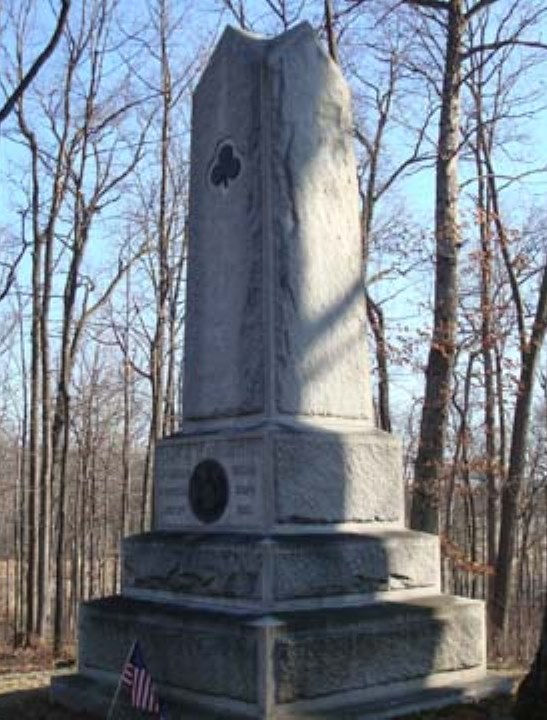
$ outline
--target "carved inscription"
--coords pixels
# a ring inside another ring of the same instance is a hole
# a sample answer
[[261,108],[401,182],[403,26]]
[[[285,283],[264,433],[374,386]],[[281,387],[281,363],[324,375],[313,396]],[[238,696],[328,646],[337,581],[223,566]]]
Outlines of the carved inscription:
[[232,525],[250,525],[259,521],[261,489],[262,439],[248,437],[231,440],[202,440],[186,439],[160,445],[157,451],[156,478],[156,513],[158,529],[172,530],[209,523]]

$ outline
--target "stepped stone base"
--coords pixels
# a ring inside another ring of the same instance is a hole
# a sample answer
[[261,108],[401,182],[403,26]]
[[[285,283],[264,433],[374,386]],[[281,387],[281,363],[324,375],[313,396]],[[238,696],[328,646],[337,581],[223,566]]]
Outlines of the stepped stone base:
[[122,594],[128,597],[186,604],[191,602],[221,607],[229,606],[261,611],[322,607],[344,603],[359,603],[385,598],[387,593],[393,599],[439,592],[439,542],[436,536],[404,530],[379,530],[365,534],[349,533],[323,534],[251,535],[191,533],[151,533],[130,537],[123,541]]
[[119,597],[90,602],[82,606],[80,622],[80,677],[59,679],[53,688],[53,697],[66,704],[71,693],[78,695],[78,684],[90,679],[111,687],[118,680],[128,649],[136,636],[145,648],[147,663],[157,683],[160,695],[184,717],[185,707],[201,708],[217,717],[281,718],[315,716],[318,712],[339,718],[355,704],[390,703],[393,699],[452,683],[484,679],[485,661],[483,606],[480,602],[444,596],[433,596],[405,602],[387,602],[361,607],[284,612],[269,615],[192,609]]

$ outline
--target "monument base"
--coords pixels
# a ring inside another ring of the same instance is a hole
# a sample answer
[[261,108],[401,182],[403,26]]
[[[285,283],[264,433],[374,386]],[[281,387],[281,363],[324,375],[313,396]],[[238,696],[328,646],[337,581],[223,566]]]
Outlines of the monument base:
[[[53,699],[75,708],[89,703],[97,705],[86,709],[105,717],[104,699],[115,689],[129,646],[138,637],[161,696],[170,708],[170,719],[196,717],[198,710],[215,718],[230,717],[253,718],[352,717],[356,707],[376,707],[373,716],[361,709],[355,717],[395,717],[403,711],[399,703],[389,715],[389,707],[398,698],[416,698],[418,693],[426,703],[442,704],[443,694],[449,687],[454,699],[454,684],[479,681],[485,678],[484,610],[482,602],[438,595],[364,605],[270,613],[190,608],[172,604],[145,601],[118,596],[86,603],[81,607],[79,675],[56,680],[52,688]],[[385,706],[387,715],[377,711]]]
[[79,675],[56,680],[52,688],[53,699],[77,710],[85,709],[105,718],[129,648],[138,639],[159,693],[170,709],[170,719],[239,717],[272,720],[276,718],[391,718],[415,708],[449,704],[467,683],[484,682],[486,657],[483,602],[439,594],[439,543],[436,537],[403,529],[377,528],[366,533],[314,529],[269,534],[186,532],[154,532],[123,540],[122,595],[82,604],[80,613]]

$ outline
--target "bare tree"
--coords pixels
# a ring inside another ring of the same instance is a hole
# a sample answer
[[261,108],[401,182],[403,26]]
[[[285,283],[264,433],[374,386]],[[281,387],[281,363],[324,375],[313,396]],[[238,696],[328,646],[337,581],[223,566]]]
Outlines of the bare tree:
[[222,5],[226,8],[236,21],[239,27],[245,30],[250,29],[247,23],[247,15],[244,0],[220,0]]
[[414,7],[429,22],[442,27],[445,39],[443,58],[442,83],[437,147],[435,229],[436,247],[434,316],[433,331],[426,371],[426,383],[419,444],[415,467],[414,492],[410,524],[416,529],[434,532],[438,530],[439,493],[443,475],[443,466],[451,382],[454,367],[458,305],[458,252],[461,245],[461,235],[459,217],[459,183],[458,162],[461,144],[460,129],[462,83],[464,79],[465,63],[486,50],[490,62],[502,48],[512,45],[537,46],[542,44],[522,38],[522,33],[539,18],[532,9],[527,19],[519,21],[519,27],[506,35],[504,29],[513,11],[501,20],[494,40],[468,48],[465,43],[465,31],[469,24],[500,0],[483,0],[467,5],[461,0],[409,0],[408,4]]
[[[385,27],[374,17],[372,26],[368,22],[361,31],[367,38],[360,41],[374,59],[367,73],[362,73],[355,57],[344,58],[348,66],[348,74],[356,92],[356,123],[355,132],[359,153],[359,186],[361,201],[361,234],[363,271],[368,322],[373,336],[378,384],[377,403],[378,426],[389,432],[392,426],[389,396],[388,342],[383,302],[375,283],[391,273],[390,269],[383,268],[376,273],[370,272],[375,253],[380,254],[379,226],[381,221],[389,228],[382,233],[389,236],[390,250],[396,246],[401,232],[401,224],[385,210],[378,212],[380,203],[389,204],[389,196],[406,176],[433,161],[433,155],[425,149],[426,133],[432,117],[432,111],[426,97],[419,114],[415,113],[411,124],[400,110],[410,98],[410,74],[406,65],[409,50],[408,39],[395,25]],[[389,253],[399,274],[403,275],[414,261],[414,249],[405,243],[405,260],[395,252]],[[409,144],[397,157],[390,154],[390,141],[393,134],[404,132]]]
[[[507,477],[502,490],[499,542],[491,611],[491,618],[498,632],[502,632],[507,623],[510,592],[519,496],[524,481],[527,458],[527,445],[532,407],[533,393],[539,360],[547,329],[547,262],[543,268],[533,323],[529,334],[521,333],[521,365],[514,411]],[[515,303],[520,298],[520,294],[514,296]],[[512,283],[512,288],[515,292],[518,285]]]
[[[183,280],[185,276],[187,194],[186,190],[188,163],[184,144],[180,139],[186,130],[177,121],[177,110],[186,99],[199,65],[199,59],[193,58],[178,65],[180,69],[176,72],[171,50],[173,40],[180,28],[182,19],[174,14],[174,5],[168,0],[158,0],[150,7],[151,37],[146,43],[151,61],[148,65],[156,75],[147,81],[158,100],[156,121],[158,154],[155,158],[153,176],[148,172],[139,178],[139,202],[134,214],[134,232],[145,238],[150,251],[143,258],[142,263],[151,286],[153,296],[149,307],[136,310],[133,337],[138,333],[144,352],[140,362],[132,363],[131,368],[150,383],[151,410],[141,497],[140,520],[141,531],[149,526],[152,516],[154,447],[159,439],[176,428],[178,419],[178,369],[180,365],[180,347],[183,318],[182,305]],[[118,334],[118,341],[127,347],[127,342]]]
[[[466,79],[474,102],[473,131],[476,139],[472,144],[477,170],[477,207],[480,220],[481,328],[481,342],[484,367],[485,398],[486,468],[488,491],[488,526],[487,547],[488,563],[496,569],[489,582],[489,616],[499,634],[507,619],[519,498],[526,466],[528,436],[536,370],[545,332],[545,277],[541,280],[532,329],[527,329],[526,304],[523,294],[524,282],[518,275],[517,265],[511,255],[511,234],[507,229],[501,204],[499,181],[494,162],[497,127],[501,118],[508,119],[519,112],[518,101],[511,98],[515,83],[521,77],[525,67],[520,65],[517,70],[508,71],[511,55],[516,46],[509,44],[500,49],[494,68],[486,72],[492,45],[486,41],[486,21],[476,27],[478,51],[470,56],[470,70]],[[496,536],[498,525],[497,511],[498,481],[500,475],[505,476],[505,458],[496,450],[495,429],[494,349],[499,340],[493,308],[494,299],[492,285],[494,242],[501,257],[517,327],[520,371],[511,431],[511,444],[505,481],[501,487],[502,513],[499,529],[499,544]],[[493,84],[491,108],[486,107],[487,87]],[[538,271],[545,274],[540,260]]]
[[335,19],[334,10],[332,0],[324,0],[324,21],[328,47],[331,58],[339,65],[338,43],[337,42],[334,25]]
[[[84,266],[96,218],[120,199],[119,190],[133,172],[143,156],[147,123],[138,135],[132,134],[132,148],[123,151],[123,122],[140,103],[140,98],[128,97],[117,88],[105,88],[105,60],[109,50],[113,7],[110,0],[96,0],[85,12],[73,17],[65,29],[66,57],[54,93],[41,94],[37,85],[31,101],[38,104],[47,124],[40,123],[28,110],[29,93],[20,97],[16,107],[19,129],[30,155],[31,171],[29,214],[32,226],[33,266],[33,309],[31,366],[30,463],[28,517],[28,554],[27,600],[29,604],[27,630],[42,633],[52,628],[56,650],[61,646],[63,612],[66,494],[70,439],[70,392],[72,373],[86,325],[111,295],[127,270],[128,264],[121,257],[110,276],[98,286]],[[59,362],[55,369],[51,360],[51,307],[56,302],[56,320],[60,325]],[[24,33],[21,24],[17,47],[17,67],[24,67]],[[63,280],[55,279],[55,269],[64,268]],[[35,596],[40,613],[32,606]]]

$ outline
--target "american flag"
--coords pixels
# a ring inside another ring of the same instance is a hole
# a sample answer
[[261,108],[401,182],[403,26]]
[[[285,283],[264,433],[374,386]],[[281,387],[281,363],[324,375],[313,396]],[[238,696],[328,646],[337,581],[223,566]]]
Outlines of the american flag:
[[131,652],[122,671],[122,683],[131,690],[131,705],[135,708],[156,714],[162,720],[163,716],[161,705],[149,671],[145,664],[143,654],[138,641],[135,641]]

